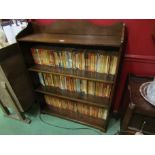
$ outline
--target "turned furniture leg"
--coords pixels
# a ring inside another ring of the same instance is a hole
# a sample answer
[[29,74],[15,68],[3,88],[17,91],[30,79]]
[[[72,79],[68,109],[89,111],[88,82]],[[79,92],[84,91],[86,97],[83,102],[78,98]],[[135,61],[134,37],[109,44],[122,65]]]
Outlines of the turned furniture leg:
[[135,108],[135,104],[131,103],[130,103],[128,107],[127,111],[124,118],[122,122],[122,127],[120,127],[124,130],[122,131],[127,130],[129,123],[129,122],[131,119],[133,112]]

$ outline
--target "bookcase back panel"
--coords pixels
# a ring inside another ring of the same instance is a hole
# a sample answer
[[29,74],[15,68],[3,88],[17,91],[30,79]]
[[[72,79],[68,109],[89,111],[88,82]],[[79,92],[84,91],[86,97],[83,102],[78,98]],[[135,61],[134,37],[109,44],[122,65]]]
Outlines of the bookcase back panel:
[[[41,42],[46,43],[68,44],[81,45],[85,45],[104,46],[109,46],[118,47],[123,43],[124,39],[124,32],[125,28],[124,24],[120,23],[114,24],[116,25],[106,26],[101,26],[89,23],[89,22],[82,20],[71,21],[63,20],[57,20],[56,22],[51,24],[52,25],[40,25],[34,22],[28,25],[27,29],[21,33],[17,36],[18,41],[38,42],[41,43]],[[26,32],[31,35],[25,35]]]
[[123,26],[122,23],[118,23],[114,25],[108,26],[101,26],[93,24],[84,20],[76,20],[72,21],[64,20],[57,20],[56,22],[51,24],[52,25],[40,25],[34,22],[32,23],[33,29],[35,33],[43,33],[60,34],[67,34],[84,35],[96,35],[115,36],[119,36],[121,37],[122,30]]

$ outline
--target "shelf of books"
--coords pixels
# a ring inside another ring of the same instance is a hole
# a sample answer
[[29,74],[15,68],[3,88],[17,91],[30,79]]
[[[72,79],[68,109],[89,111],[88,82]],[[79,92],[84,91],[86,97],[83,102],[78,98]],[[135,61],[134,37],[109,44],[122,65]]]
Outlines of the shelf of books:
[[67,76],[72,77],[89,80],[107,83],[113,83],[114,81],[118,58],[118,53],[116,52],[112,52],[109,54],[104,51],[99,50],[94,52],[93,53],[93,49],[90,53],[88,50],[78,51],[76,50],[78,49],[62,49],[64,50],[58,49],[54,49],[48,50],[50,49],[44,49],[32,48],[31,51],[36,65],[28,69],[31,71],[41,72],[54,74],[57,75]]
[[[94,95],[92,95],[92,90],[88,92],[90,94],[87,94],[83,91],[82,90],[78,92],[75,91],[63,90],[59,88],[55,87],[43,87],[41,86],[34,91],[49,95],[62,98],[63,99],[67,99],[80,102],[91,105],[95,105],[101,107],[106,107],[106,109],[109,105],[109,97],[108,95],[110,94],[105,94],[106,95],[108,96],[104,96],[103,97],[104,93],[102,94],[97,93],[99,94]],[[96,96],[98,95],[103,95],[101,96]],[[106,93],[108,92],[104,92]]]
[[[60,49],[50,47],[52,48],[31,48],[31,52],[34,62],[34,66],[30,67],[29,71],[33,72],[38,75],[40,85],[35,91],[44,95],[45,101],[50,109],[55,109],[57,114],[61,111],[66,118],[69,110],[72,114],[73,119],[73,115],[85,115],[86,118],[91,120],[98,119],[101,124],[104,123],[100,121],[106,120],[108,110],[110,105],[111,93],[113,86],[116,70],[117,66],[118,56],[117,52],[111,52],[110,54],[104,51],[98,50],[93,51],[93,50],[82,50],[70,48],[66,48]],[[65,115],[66,110],[67,114]]]
[[103,130],[103,127],[105,127],[105,122],[107,118],[108,112],[109,111],[105,108],[103,108],[96,106],[90,106],[83,104],[80,102],[76,102],[68,100],[61,99],[56,97],[52,97],[47,95],[45,95],[45,100],[47,104],[44,108],[44,110],[43,112],[57,116],[64,118],[84,124],[99,128],[99,129]]
[[[27,28],[21,33],[17,37],[18,42],[24,56],[25,62],[30,73],[34,87],[34,90],[39,96],[40,103],[43,102],[41,109],[42,112],[78,122],[98,128],[105,132],[107,126],[107,122],[109,117],[109,112],[113,98],[117,80],[122,52],[122,45],[124,37],[124,25],[120,23],[112,26],[102,27],[81,21],[77,21],[77,24],[69,23],[61,20],[53,25],[47,27],[34,24],[29,24]],[[79,25],[79,29],[77,29],[77,25]]]

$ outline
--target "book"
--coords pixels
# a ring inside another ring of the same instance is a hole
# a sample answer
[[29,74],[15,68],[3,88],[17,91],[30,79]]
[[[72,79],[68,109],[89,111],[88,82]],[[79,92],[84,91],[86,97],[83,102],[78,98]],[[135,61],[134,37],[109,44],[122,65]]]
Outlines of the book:
[[84,54],[85,64],[85,69],[84,70],[88,71],[88,54],[86,50]]
[[81,87],[80,80],[80,79],[76,79],[76,88],[77,92],[81,92],[81,88],[80,85]]
[[76,55],[74,50],[72,53],[72,68],[75,69],[76,69]]
[[44,95],[45,101],[47,104],[57,108],[61,110],[61,109],[68,110],[71,112],[80,113],[78,114],[88,115],[86,116],[102,119],[106,119],[107,115],[107,111],[108,112],[106,109],[94,106],[82,104],[82,103],[72,101],[64,99],[56,98],[58,97],[53,97],[48,95]]
[[35,63],[35,64],[39,64],[39,63],[38,60],[39,62],[37,53],[35,50],[35,49],[32,48],[31,51],[33,58],[33,59]]
[[91,81],[88,81],[88,94],[93,95],[95,95],[95,82]]
[[51,74],[50,73],[51,85],[53,88],[55,86],[54,83],[53,75]]
[[40,82],[42,86],[46,86],[45,85],[44,79],[42,73],[38,73],[39,79]]
[[55,66],[55,62],[53,50],[49,50],[48,52],[49,56],[49,66]]
[[45,86],[48,86],[48,81],[46,75],[46,73],[41,74],[43,75],[43,79],[44,79]]
[[108,111],[105,109],[103,109],[102,119],[106,120],[107,118]]
[[87,93],[87,80],[81,80],[81,92],[85,93],[86,95]]
[[52,66],[71,69],[77,69],[85,71],[96,72],[100,73],[107,74],[115,75],[116,73],[117,66],[118,60],[118,56],[114,54],[112,54],[108,55],[106,52],[102,51],[91,50],[87,51],[83,49],[79,49],[63,48],[60,49],[56,48],[51,49],[35,48],[31,48],[32,57],[33,57],[35,65],[36,64],[44,65],[51,66]]
[[112,61],[111,59],[110,72],[109,73],[113,75],[117,74],[116,73],[117,64],[118,58],[117,56],[113,56],[111,57]]
[[31,51],[35,64],[40,64],[41,65],[42,64],[41,60],[41,56],[38,49],[31,48]]

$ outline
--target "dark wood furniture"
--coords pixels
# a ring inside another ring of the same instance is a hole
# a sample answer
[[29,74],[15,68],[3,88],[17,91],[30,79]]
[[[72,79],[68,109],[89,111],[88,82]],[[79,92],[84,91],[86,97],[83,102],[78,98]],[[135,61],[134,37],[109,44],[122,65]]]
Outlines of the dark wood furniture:
[[155,107],[146,101],[141,95],[139,91],[139,88],[141,84],[153,80],[153,77],[143,77],[139,76],[129,75],[129,77],[126,83],[126,85],[124,93],[122,103],[123,105],[122,112],[123,110],[122,115],[123,116],[121,122],[121,134],[134,134],[140,130],[143,124],[144,124],[143,131],[144,134],[155,134]]
[[[65,20],[59,20],[51,25],[39,25],[36,23],[29,23],[28,27],[24,30],[17,36],[17,40],[24,57],[27,68],[30,72],[34,85],[34,89],[38,94],[37,95],[38,102],[40,102],[42,106],[41,107],[42,112],[43,112],[74,121],[78,122],[98,128],[105,131],[107,126],[109,116],[109,112],[111,105],[120,69],[120,62],[122,57],[123,51],[124,40],[125,30],[125,24],[121,23],[109,26],[98,26],[82,20],[69,21]],[[115,52],[118,57],[118,62],[117,67],[116,74],[112,76],[104,74],[100,74],[95,72],[89,72],[85,71],[61,68],[51,67],[40,65],[35,65],[34,61],[32,57],[30,49],[35,46],[46,47],[51,47],[58,46],[62,48],[69,47],[91,49],[99,50],[103,50],[109,53]],[[94,81],[97,81],[110,84],[112,87],[112,92],[110,98],[98,97],[90,95],[85,95],[83,97],[80,93],[72,92],[65,90],[63,91],[56,88],[52,88],[40,86],[38,77],[37,72],[47,73],[51,73],[55,75],[61,75],[76,78]],[[106,120],[101,119],[93,118],[89,116],[65,110],[55,108],[46,104],[43,95],[46,94],[64,99],[70,100],[78,103],[78,102],[82,103],[86,105],[90,105],[103,108],[106,108],[108,112]]]
[[28,73],[25,66],[23,57],[18,47],[17,43],[1,49],[0,50],[0,106],[6,116],[17,119],[23,121],[30,124],[30,120],[25,117],[24,112],[29,109],[34,102],[34,94],[32,90],[32,85],[28,76]]

